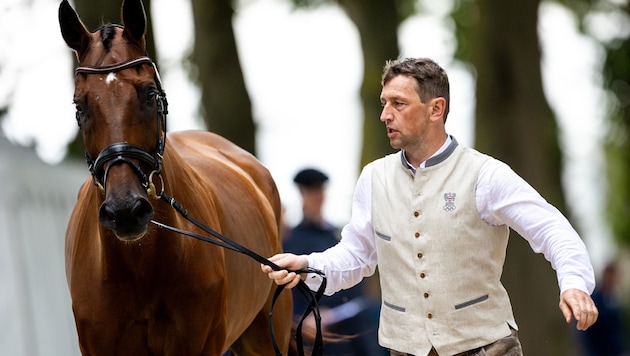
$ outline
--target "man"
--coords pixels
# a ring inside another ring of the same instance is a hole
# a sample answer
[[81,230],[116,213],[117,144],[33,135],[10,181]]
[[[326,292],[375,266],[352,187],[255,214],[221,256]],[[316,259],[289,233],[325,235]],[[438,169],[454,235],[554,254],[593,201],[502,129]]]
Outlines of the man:
[[[362,283],[351,288],[339,291],[331,296],[323,296],[319,303],[322,326],[328,331],[340,336],[351,336],[346,340],[325,344],[324,355],[368,356],[382,355],[383,349],[379,347],[376,341],[377,322],[373,314],[375,304],[367,293]],[[297,254],[305,254],[313,252],[320,252],[337,244],[340,238],[339,229],[324,219],[323,211],[326,184],[329,178],[325,173],[313,168],[306,168],[297,173],[294,180],[299,190],[302,201],[303,220],[290,231],[283,245],[284,251]],[[306,300],[299,292],[294,292],[294,315],[300,319],[307,307]],[[306,320],[305,327],[315,327],[312,317]]]
[[[340,243],[323,252],[306,255],[278,254],[270,260],[291,272],[308,266],[324,271],[328,280],[326,294],[350,287],[373,273],[378,264],[383,299],[379,327],[379,343],[390,350],[391,355],[522,355],[509,298],[500,280],[510,227],[527,239],[535,252],[542,252],[556,270],[561,294],[559,305],[567,323],[577,319],[577,329],[585,330],[595,322],[598,312],[590,296],[594,286],[593,270],[585,246],[566,218],[505,164],[484,154],[458,144],[455,138],[446,133],[445,124],[449,109],[449,82],[445,71],[431,59],[390,60],[385,66],[382,81],[381,103],[383,107],[380,119],[385,125],[390,144],[401,151],[377,160],[364,167],[356,185],[350,223],[342,230]],[[266,265],[261,269],[278,283],[293,288],[303,276],[284,270],[274,272]]]

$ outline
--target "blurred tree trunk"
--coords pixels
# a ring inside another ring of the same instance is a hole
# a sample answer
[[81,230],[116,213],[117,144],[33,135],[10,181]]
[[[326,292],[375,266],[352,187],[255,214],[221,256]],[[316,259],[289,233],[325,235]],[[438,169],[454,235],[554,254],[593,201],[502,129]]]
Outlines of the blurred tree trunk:
[[380,120],[381,104],[380,106],[381,78],[382,70],[386,60],[396,58],[399,53],[397,30],[401,20],[395,1],[373,1],[351,0],[339,0],[339,4],[357,27],[359,31],[363,53],[364,70],[363,81],[360,93],[364,112],[363,129],[363,140],[360,167],[393,151],[385,132],[384,124]]
[[[609,129],[606,135],[605,147],[608,185],[606,214],[615,240],[626,247],[630,245],[630,203],[630,153],[630,60],[628,54],[630,54],[630,38],[626,38],[607,48],[604,70],[606,88],[614,94],[617,100],[617,110],[609,118]],[[620,10],[630,16],[630,3],[625,3]]]
[[[460,7],[455,16],[459,25],[459,55],[473,64],[477,70],[476,97],[476,148],[506,162],[548,200],[562,211],[564,207],[563,192],[561,181],[561,154],[558,144],[558,131],[554,117],[544,97],[540,66],[541,56],[537,30],[539,1],[525,0],[506,1],[500,0],[478,0],[459,3]],[[558,306],[558,286],[554,271],[542,255],[533,253],[528,244],[517,234],[512,232],[503,276],[503,280],[511,298],[525,355],[565,355],[574,354],[569,343],[568,330]]]
[[192,0],[192,4],[195,28],[194,37],[193,61],[196,65],[198,75],[196,79],[200,85],[203,116],[209,130],[229,139],[252,154],[256,154],[255,145],[255,127],[251,110],[251,102],[246,88],[238,55],[232,23],[234,11],[231,0]]
[[[91,33],[104,24],[111,23],[122,24],[121,11],[122,1],[114,2],[87,0],[74,0],[74,7],[84,24]],[[143,0],[143,2],[147,16],[147,29],[146,34],[147,52],[150,57],[160,65],[156,55],[155,44],[153,38],[152,22],[150,14],[151,4],[151,0]],[[68,158],[73,159],[83,159],[84,155],[84,146],[82,138],[77,129],[77,135],[74,140],[70,144],[68,150]],[[77,65],[75,60],[73,66]]]

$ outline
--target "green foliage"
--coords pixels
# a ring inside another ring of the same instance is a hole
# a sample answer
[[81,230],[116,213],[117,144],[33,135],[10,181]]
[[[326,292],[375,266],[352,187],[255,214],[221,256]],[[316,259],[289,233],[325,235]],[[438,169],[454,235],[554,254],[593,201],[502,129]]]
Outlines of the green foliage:
[[413,15],[417,13],[422,12],[422,10],[418,8],[418,4],[416,1],[408,0],[396,0],[399,18],[402,21]]
[[479,6],[475,0],[454,0],[454,7],[451,15],[455,24],[455,37],[457,41],[457,46],[455,54],[455,58],[466,60],[472,57],[472,51],[474,51],[474,42],[471,37],[471,29],[479,22]]
[[[609,190],[607,196],[607,216],[613,235],[618,242],[624,245],[630,245],[630,214],[630,205],[627,200],[630,199],[630,172],[628,169],[630,146],[627,139],[622,143],[615,143],[609,142],[606,146],[607,175],[609,186]],[[625,135],[627,138],[627,128],[625,128]]]

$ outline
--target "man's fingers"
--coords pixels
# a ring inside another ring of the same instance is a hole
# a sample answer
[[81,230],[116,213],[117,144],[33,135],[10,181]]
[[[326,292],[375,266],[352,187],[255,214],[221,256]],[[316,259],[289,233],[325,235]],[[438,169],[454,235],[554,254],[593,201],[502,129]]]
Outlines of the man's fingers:
[[573,315],[572,311],[567,304],[562,301],[561,301],[559,305],[560,308],[565,318],[565,321],[570,324],[573,319]]
[[574,289],[565,291],[561,296],[561,298],[559,306],[568,324],[571,322],[574,317],[577,321],[576,329],[580,330],[585,330],[593,324],[594,324],[598,316],[598,311],[593,301],[588,294]]
[[585,330],[589,327],[596,322],[598,315],[598,311],[594,304],[588,303],[583,304],[579,303],[578,310],[574,313],[576,320],[578,320],[577,326],[576,326],[578,330]]
[[297,270],[307,267],[308,263],[306,257],[287,253],[275,255],[269,258],[269,260],[279,266],[282,270],[275,271],[268,265],[261,264],[261,269],[263,273],[267,273],[268,277],[274,281],[278,285],[285,285],[286,288],[293,288],[298,284],[301,278],[301,275],[294,272],[290,272],[286,269]]
[[[289,281],[286,277],[290,274],[287,270],[280,270],[278,271],[274,271],[268,274],[269,278],[275,281],[279,284],[285,284]],[[286,281],[284,280],[287,279]]]
[[268,277],[272,280],[278,285],[286,285],[285,288],[292,288],[296,286],[299,282],[302,277],[294,272],[290,272],[286,270],[280,270],[278,271],[268,272]]
[[289,289],[294,287],[298,284],[300,280],[300,276],[294,272],[289,272],[286,270],[282,270],[280,271],[276,271],[269,274],[269,278],[273,280],[278,285],[285,285],[285,288],[289,288]]
[[288,283],[285,287],[290,289],[295,287],[300,282],[301,278],[301,276],[297,274],[292,272],[293,276],[294,274],[292,281]]

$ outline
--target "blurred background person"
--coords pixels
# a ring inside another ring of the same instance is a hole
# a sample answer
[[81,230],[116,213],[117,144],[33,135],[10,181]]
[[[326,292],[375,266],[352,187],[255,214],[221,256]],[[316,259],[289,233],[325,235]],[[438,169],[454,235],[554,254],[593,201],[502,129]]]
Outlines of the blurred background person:
[[[377,341],[378,305],[369,294],[364,281],[355,287],[336,293],[332,296],[323,296],[319,304],[322,321],[322,328],[330,332],[340,335],[355,336],[339,342],[329,342],[324,344],[324,355],[359,355],[364,356],[387,355],[386,350],[379,346]],[[307,254],[311,252],[320,252],[336,244],[340,238],[340,230],[323,217],[323,207],[325,199],[325,188],[329,177],[324,173],[314,168],[307,168],[298,172],[293,179],[299,190],[302,202],[302,221],[290,230],[284,240],[283,245],[286,252],[301,254]],[[306,301],[300,293],[293,289],[294,297],[294,317],[300,319],[306,308]],[[305,322],[303,328],[314,327],[314,322],[311,315]]]
[[579,336],[583,344],[585,356],[616,356],[629,355],[625,333],[623,305],[618,289],[620,277],[619,273],[619,269],[616,262],[611,262],[604,269],[600,280],[592,294],[592,298],[599,311],[599,316],[595,324],[585,331],[579,332]]

